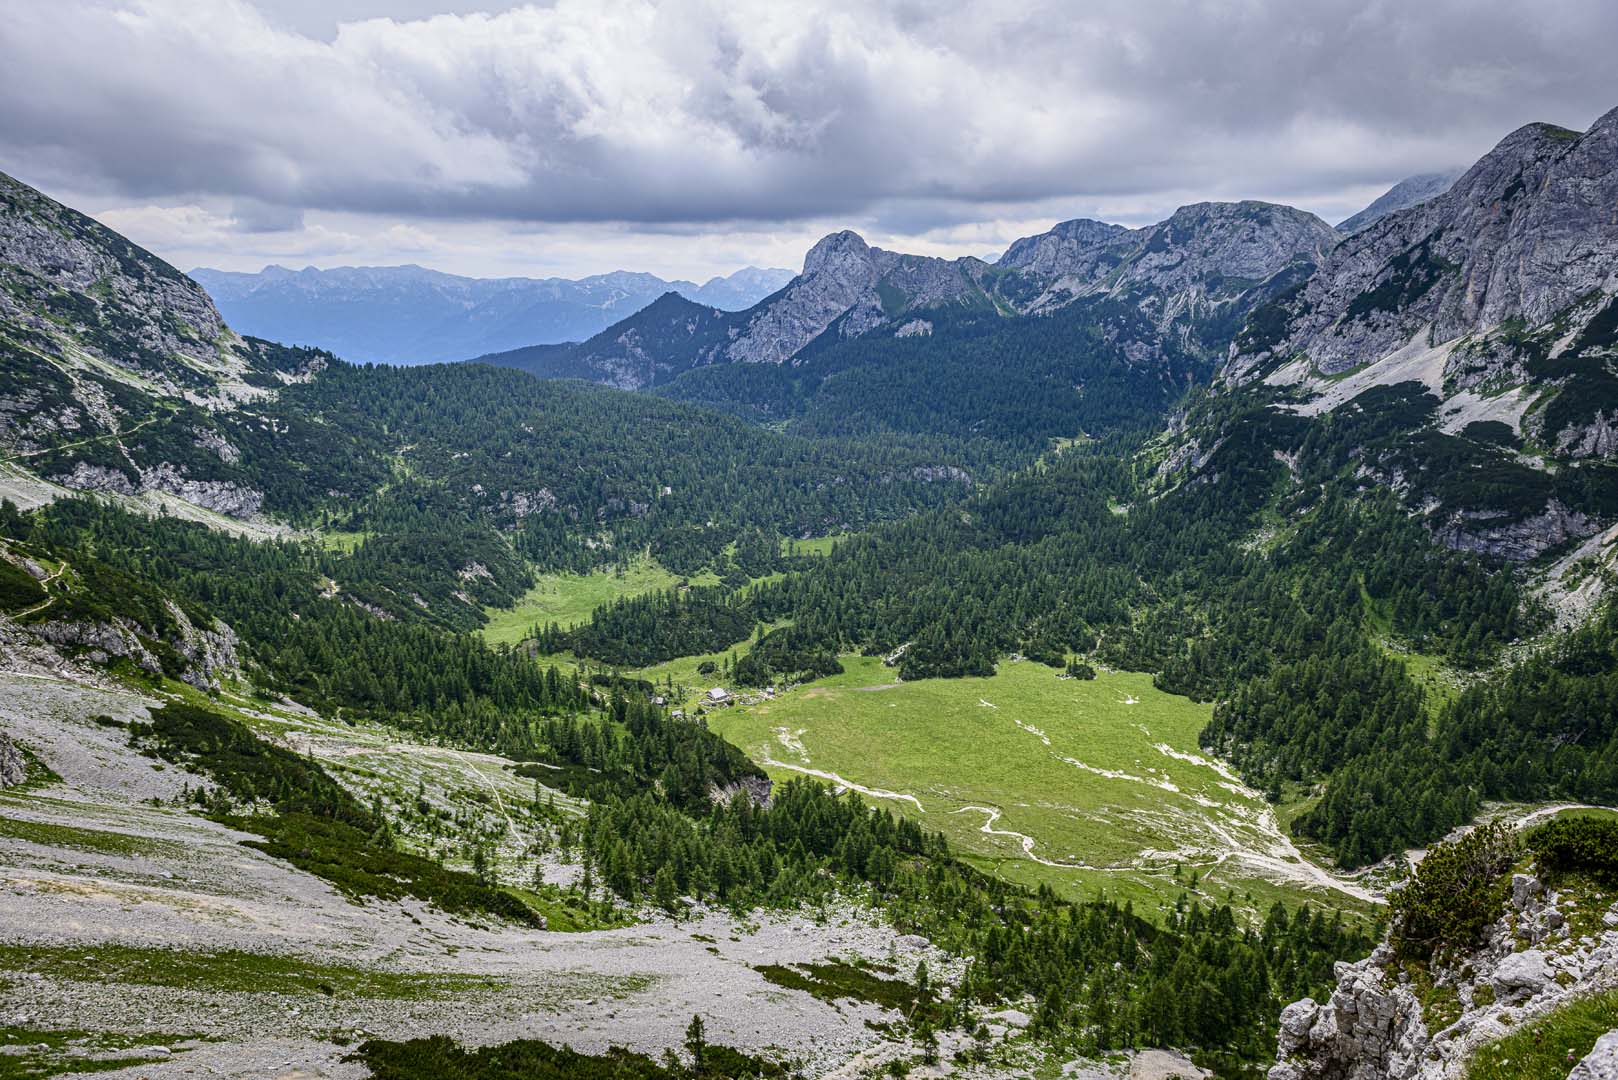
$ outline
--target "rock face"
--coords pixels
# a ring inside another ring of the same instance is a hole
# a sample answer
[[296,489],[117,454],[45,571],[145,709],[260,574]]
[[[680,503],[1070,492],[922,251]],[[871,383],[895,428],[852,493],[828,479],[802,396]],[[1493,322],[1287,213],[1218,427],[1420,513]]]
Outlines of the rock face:
[[1607,1033],[1599,1038],[1591,1052],[1571,1071],[1567,1080],[1618,1080],[1618,1029]]
[[7,733],[0,731],[0,789],[10,788],[22,783],[26,778],[26,763],[21,754]]
[[1408,989],[1386,979],[1384,969],[1389,956],[1381,950],[1357,964],[1338,964],[1338,987],[1324,1005],[1307,999],[1288,1005],[1281,1015],[1279,1042],[1280,1063],[1269,1071],[1270,1080],[1392,1080],[1416,1076],[1429,1040],[1419,1002]]
[[1539,514],[1515,519],[1496,514],[1467,511],[1455,513],[1434,528],[1434,538],[1449,548],[1520,562],[1530,560],[1572,538],[1582,538],[1596,531],[1599,524],[1586,515],[1573,511],[1553,499]]
[[974,257],[951,260],[889,252],[846,230],[823,237],[806,255],[802,272],[778,292],[748,310],[734,313],[700,306],[671,293],[581,345],[520,350],[503,360],[545,377],[581,377],[631,390],[661,384],[692,368],[721,363],[799,364],[811,342],[854,338],[877,332],[908,338],[933,334],[936,320],[922,314],[952,307],[1010,316],[1046,313],[1085,300],[1125,303],[1145,315],[1154,331],[1125,350],[1135,361],[1157,358],[1168,346],[1211,358],[1223,356],[1230,331],[1242,315],[1292,282],[1285,272],[1304,273],[1337,242],[1337,234],[1322,220],[1287,206],[1247,202],[1198,204],[1181,208],[1165,222],[1137,230],[1083,219],[1061,223],[1048,232],[1014,242],[994,267]]
[[983,301],[984,293],[979,281],[987,265],[976,259],[949,260],[900,254],[869,246],[860,235],[847,230],[824,237],[806,255],[802,273],[779,294],[743,315],[723,353],[723,358],[736,363],[788,363],[802,348],[836,323],[838,336],[855,338],[905,311],[944,304]]
[[[1481,947],[1433,969],[1434,985],[1452,993],[1462,1007],[1460,1017],[1437,1031],[1430,1030],[1413,987],[1399,972],[1390,947],[1383,945],[1364,961],[1337,965],[1338,985],[1324,1005],[1307,998],[1289,1005],[1281,1014],[1277,1064],[1269,1070],[1270,1080],[1459,1080],[1475,1050],[1500,1039],[1571,998],[1618,987],[1618,903],[1605,930],[1574,936],[1567,919],[1566,901],[1529,874],[1514,876],[1507,913],[1490,928]],[[1618,1076],[1618,1060],[1618,1032],[1605,1037],[1588,1059],[1587,1077]]]
[[1340,237],[1320,218],[1288,206],[1251,201],[1234,203],[1201,203],[1182,207],[1164,222],[1134,231],[1087,220],[1066,222],[1043,235],[1016,241],[996,265],[1044,280],[1042,290],[1026,310],[1044,311],[1085,298],[1100,297],[1134,304],[1156,324],[1160,333],[1179,337],[1186,345],[1223,348],[1228,337],[1198,333],[1205,324],[1229,324],[1292,282],[1290,276],[1276,279],[1288,270],[1302,277],[1334,247]]
[[[1316,271],[1256,310],[1235,336],[1215,386],[1299,415],[1380,413],[1387,423],[1349,451],[1360,477],[1393,490],[1441,545],[1517,563],[1593,535],[1612,523],[1609,501],[1588,496],[1575,480],[1602,474],[1565,468],[1618,457],[1618,232],[1618,110],[1612,110],[1583,133],[1536,123],[1513,132],[1442,191],[1365,223],[1320,258]],[[1400,184],[1376,209],[1427,194],[1443,182]],[[1486,475],[1498,482],[1472,483],[1467,477]],[[1196,433],[1206,445],[1218,431]]]
[[1618,289],[1618,223],[1610,209],[1618,199],[1618,110],[1613,110],[1582,134],[1546,124],[1530,124],[1512,133],[1439,196],[1387,216],[1344,240],[1323,262],[1291,306],[1286,332],[1234,356],[1232,367],[1238,375],[1257,366],[1265,356],[1304,354],[1318,371],[1331,375],[1392,354],[1422,330],[1435,345],[1515,319],[1539,326],[1596,290],[1608,294]]
[[1346,236],[1366,228],[1390,214],[1419,204],[1446,192],[1463,172],[1459,168],[1445,171],[1415,175],[1400,181],[1363,209],[1337,225],[1336,230]]
[[264,422],[243,419],[244,405],[272,396],[285,384],[309,381],[326,368],[326,355],[238,337],[226,327],[204,289],[172,267],[95,221],[4,175],[0,175],[0,342],[28,352],[28,362],[9,365],[0,386],[0,449],[57,487],[130,496],[159,491],[213,512],[239,518],[258,516],[265,496],[249,482],[241,436],[244,426],[262,434]]
[[1132,231],[1125,227],[1087,219],[1076,219],[1059,223],[1047,232],[1013,242],[996,265],[1048,278],[1071,277],[1081,280],[1098,281],[1117,263],[1108,254],[1116,245],[1125,244]]
[[199,388],[236,363],[226,350],[233,338],[204,290],[189,278],[97,222],[0,173],[0,320],[46,340],[61,337],[62,326],[41,314],[46,311],[75,328],[76,344],[103,362],[149,380],[173,394]]

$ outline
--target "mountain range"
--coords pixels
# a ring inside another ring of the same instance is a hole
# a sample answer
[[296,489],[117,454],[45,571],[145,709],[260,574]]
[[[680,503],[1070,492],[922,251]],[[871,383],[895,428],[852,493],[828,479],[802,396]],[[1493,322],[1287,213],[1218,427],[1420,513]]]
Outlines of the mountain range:
[[244,333],[293,344],[321,347],[351,361],[408,364],[451,361],[525,344],[583,340],[669,290],[719,309],[744,309],[783,286],[791,272],[750,267],[702,283],[668,281],[650,274],[621,271],[578,279],[476,278],[446,274],[415,265],[292,270],[273,264],[254,274],[197,268],[189,276],[203,285],[229,323]]
[[929,337],[941,319],[1015,320],[1077,305],[1124,304],[1142,321],[1114,337],[1140,360],[1182,350],[1210,364],[1224,347],[1223,333],[1281,284],[1282,276],[1304,274],[1338,239],[1331,227],[1313,215],[1285,206],[1246,202],[1186,206],[1158,225],[1134,230],[1089,220],[1064,222],[1046,233],[1015,241],[995,264],[971,257],[952,260],[895,253],[870,246],[854,231],[835,232],[818,242],[806,255],[802,271],[778,292],[743,311],[725,312],[670,294],[576,346],[541,347],[478,358],[550,377],[581,377],[630,390],[669,384],[691,370],[717,364],[803,365],[816,352],[858,339]]
[[[524,1069],[685,1074],[684,1060],[556,1050],[546,1039],[687,1052],[696,1072],[789,1075],[752,1054],[791,1053],[823,1072],[941,1054],[994,1067],[989,1032],[1018,1074],[1136,1047],[1188,1048],[1229,1075],[1252,1075],[1280,1041],[1275,1080],[1444,1076],[1610,980],[1618,939],[1613,825],[1570,826],[1556,850],[1492,825],[1444,843],[1494,813],[1532,823],[1574,804],[1618,804],[1618,111],[1579,131],[1538,123],[1517,129],[1451,182],[1415,182],[1346,229],[1268,202],[1195,203],[1144,229],[1076,219],[1015,242],[995,261],[907,256],[839,230],[811,247],[800,272],[736,311],[667,290],[587,338],[483,355],[485,362],[373,366],[239,332],[196,281],[89,217],[0,174],[0,752],[9,939],[29,1070],[86,1043],[27,1017],[171,1034],[150,1060],[258,1076],[296,1056],[301,1071],[415,1077]],[[1030,765],[975,784],[1011,746]],[[153,1020],[149,987],[187,983]]]

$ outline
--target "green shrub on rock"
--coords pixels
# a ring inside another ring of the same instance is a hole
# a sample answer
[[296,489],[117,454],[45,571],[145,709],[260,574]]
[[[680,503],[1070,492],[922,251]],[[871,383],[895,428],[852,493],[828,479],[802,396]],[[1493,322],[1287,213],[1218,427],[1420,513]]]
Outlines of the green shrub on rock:
[[1554,820],[1527,831],[1523,841],[1534,854],[1541,874],[1552,884],[1571,872],[1582,875],[1605,887],[1618,887],[1618,820],[1608,818],[1573,817]]
[[1401,959],[1425,961],[1442,949],[1470,946],[1502,910],[1505,897],[1504,875],[1516,859],[1519,841],[1515,832],[1505,824],[1493,823],[1479,826],[1455,842],[1436,844],[1425,856],[1406,884],[1390,896],[1392,919],[1391,941]]

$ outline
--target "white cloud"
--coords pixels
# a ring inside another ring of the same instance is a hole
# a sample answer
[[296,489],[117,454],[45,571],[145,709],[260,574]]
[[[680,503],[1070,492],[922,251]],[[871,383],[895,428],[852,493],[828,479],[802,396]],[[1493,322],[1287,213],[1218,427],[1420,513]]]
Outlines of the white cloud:
[[[111,208],[142,200],[171,207],[225,205],[239,252],[342,244],[338,233],[381,245],[389,228],[415,252],[446,254],[489,237],[482,223],[546,229],[553,250],[642,238],[657,259],[659,231],[689,227],[746,239],[760,262],[824,223],[939,244],[968,222],[988,223],[964,236],[975,253],[1007,222],[1043,224],[1089,213],[1139,223],[1200,198],[1271,197],[1341,216],[1364,194],[1408,173],[1470,161],[1516,124],[1538,118],[1579,125],[1611,105],[1609,42],[1618,39],[1618,7],[1600,0],[1436,0],[1416,5],[1377,0],[1229,0],[1201,3],[914,0],[564,0],[497,11],[336,22],[331,33],[297,31],[388,5],[348,0],[323,17],[309,0],[84,0],[20,0],[0,23],[0,166]],[[524,262],[496,246],[491,262]]]

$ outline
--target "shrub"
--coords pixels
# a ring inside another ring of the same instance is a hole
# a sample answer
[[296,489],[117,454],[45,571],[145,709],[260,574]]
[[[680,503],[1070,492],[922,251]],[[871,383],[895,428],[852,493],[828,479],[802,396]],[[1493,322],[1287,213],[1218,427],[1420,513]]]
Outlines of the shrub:
[[1582,875],[1605,887],[1618,887],[1618,818],[1571,817],[1550,821],[1527,832],[1524,837],[1525,844],[1534,853],[1541,874],[1552,884],[1571,873]]
[[1392,916],[1391,941],[1401,959],[1426,961],[1439,949],[1468,946],[1475,942],[1481,931],[1501,913],[1505,894],[1503,875],[1511,866],[1517,854],[1517,835],[1509,826],[1493,823],[1479,826],[1454,843],[1441,843],[1430,849],[1408,882],[1389,897]]

